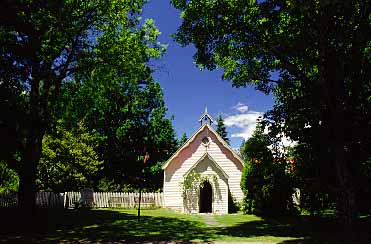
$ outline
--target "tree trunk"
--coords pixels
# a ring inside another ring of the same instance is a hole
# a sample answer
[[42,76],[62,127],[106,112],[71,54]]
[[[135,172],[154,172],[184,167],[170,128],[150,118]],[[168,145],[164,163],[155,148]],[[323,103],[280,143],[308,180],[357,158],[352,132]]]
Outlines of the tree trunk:
[[30,212],[34,209],[35,205],[35,197],[36,187],[35,183],[36,177],[36,160],[28,157],[26,157],[22,163],[23,166],[20,173],[19,174],[20,181],[19,185],[18,198],[18,206],[22,209],[28,212]]
[[41,157],[42,141],[43,136],[41,132],[36,130],[40,126],[35,126],[27,139],[28,139],[24,156],[22,159],[19,174],[20,181],[18,195],[18,205],[21,210],[24,217],[24,225],[32,225],[33,215],[34,211],[36,202],[35,196],[36,192],[36,181],[37,165]]
[[341,185],[339,189],[338,195],[337,198],[337,215],[339,222],[348,226],[352,225],[353,224],[355,219],[356,219],[356,197],[355,188],[351,186],[343,185]]
[[336,195],[336,214],[338,219],[340,223],[346,226],[351,226],[356,218],[356,190],[354,186],[354,178],[351,174],[351,170],[348,164],[351,163],[346,160],[346,156],[344,152],[344,146],[338,144],[338,150],[335,151],[335,163],[337,190]]
[[[352,162],[349,161],[349,147],[346,136],[349,120],[346,110],[345,74],[342,68],[339,51],[331,42],[333,33],[336,33],[336,20],[332,17],[336,15],[337,3],[329,1],[319,1],[319,52],[320,70],[319,68],[321,91],[321,116],[320,121],[322,124],[322,135],[321,142],[317,142],[326,150],[322,153],[328,157],[324,159],[324,163],[329,164],[329,168],[333,167],[334,173],[334,177],[337,215],[339,222],[345,226],[349,226],[354,222],[356,215],[356,194],[354,181],[356,178],[350,167]],[[324,175],[333,176],[328,172],[324,172]]]
[[32,81],[31,86],[31,92],[29,105],[28,120],[23,122],[26,133],[23,155],[21,157],[21,166],[19,170],[20,184],[18,194],[18,205],[21,209],[23,216],[25,216],[25,225],[32,224],[32,219],[36,202],[35,203],[37,165],[40,159],[42,150],[42,139],[45,132],[45,127],[46,127],[44,115],[44,107],[47,102],[41,103],[42,99],[39,93],[39,87],[40,81],[37,74]]
[[347,123],[345,117],[345,112],[340,104],[337,105],[333,111],[328,111],[331,118],[328,130],[330,131],[329,138],[329,147],[331,148],[329,158],[333,162],[334,170],[334,178],[336,198],[336,204],[337,218],[340,224],[344,226],[349,226],[353,224],[356,218],[356,182],[357,178],[351,166],[355,163],[349,160],[357,160],[347,154],[350,154],[350,149],[346,139],[346,133]]

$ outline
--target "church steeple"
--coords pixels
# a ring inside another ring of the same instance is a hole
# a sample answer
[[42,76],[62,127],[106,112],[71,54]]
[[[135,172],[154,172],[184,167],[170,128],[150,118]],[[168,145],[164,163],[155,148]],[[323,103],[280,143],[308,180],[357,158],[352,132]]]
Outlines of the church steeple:
[[199,119],[198,122],[200,122],[201,126],[203,125],[203,122],[207,123],[205,122],[209,121],[210,126],[214,121],[210,114],[208,114],[206,105],[205,107],[205,111],[204,112]]

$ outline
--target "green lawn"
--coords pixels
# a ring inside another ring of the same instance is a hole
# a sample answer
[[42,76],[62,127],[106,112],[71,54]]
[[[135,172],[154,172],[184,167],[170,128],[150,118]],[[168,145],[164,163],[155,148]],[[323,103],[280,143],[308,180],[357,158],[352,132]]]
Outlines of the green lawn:
[[369,218],[362,218],[358,224],[353,227],[351,239],[344,238],[340,229],[334,223],[321,219],[297,218],[274,220],[263,219],[253,215],[234,214],[213,216],[220,226],[206,226],[203,215],[188,215],[176,213],[165,209],[147,210],[142,210],[142,217],[140,222],[137,221],[137,211],[124,209],[95,209],[89,210],[85,209],[75,210],[38,210],[34,215],[35,222],[32,229],[23,230],[21,226],[22,217],[17,215],[17,210],[0,209],[1,222],[0,237],[0,243],[7,242],[23,242],[44,243],[75,243],[79,242],[88,243],[119,243],[123,242],[128,243],[145,240],[154,242],[159,241],[224,241],[277,243],[288,244],[331,243],[371,243],[371,227]]

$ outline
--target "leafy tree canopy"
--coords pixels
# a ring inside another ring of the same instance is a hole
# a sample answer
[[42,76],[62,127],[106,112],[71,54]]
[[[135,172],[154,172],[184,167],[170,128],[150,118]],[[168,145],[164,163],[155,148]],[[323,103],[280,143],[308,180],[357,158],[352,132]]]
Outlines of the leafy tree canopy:
[[173,5],[182,11],[183,22],[175,36],[176,40],[183,45],[194,44],[197,50],[194,59],[202,68],[214,69],[218,66],[224,70],[223,78],[231,80],[234,86],[254,85],[257,89],[267,93],[272,92],[277,99],[273,110],[266,114],[266,122],[271,124],[270,128],[273,134],[283,133],[297,142],[313,145],[309,147],[321,162],[320,172],[324,177],[317,179],[336,196],[338,216],[343,223],[351,223],[355,216],[355,201],[361,165],[370,157],[371,133],[370,85],[371,23],[370,19],[371,7],[367,1],[345,1],[341,0],[329,1],[279,1],[273,0],[261,1],[223,0],[219,1],[173,0]]
[[[55,116],[63,120],[66,128],[72,128],[81,120],[87,121],[87,125],[90,130],[96,129],[105,139],[99,147],[99,151],[105,162],[105,168],[101,175],[100,185],[106,190],[112,186],[112,190],[124,190],[137,188],[145,178],[146,184],[154,189],[161,187],[162,177],[160,176],[162,163],[173,153],[176,148],[175,133],[170,119],[166,118],[166,109],[163,98],[163,94],[160,85],[151,78],[152,71],[147,64],[150,58],[160,58],[165,50],[165,46],[155,42],[160,32],[155,28],[153,20],[147,20],[141,29],[134,31],[130,29],[108,32],[98,38],[99,42],[96,48],[96,59],[98,64],[87,70],[78,73],[73,80],[65,83],[61,91],[61,98],[56,107]],[[149,161],[144,165],[143,157],[146,152],[150,155]],[[142,174],[143,167],[146,172]]]
[[[19,173],[20,180],[19,203],[30,215],[35,202],[34,195],[36,188],[35,182],[38,162],[42,153],[42,141],[45,133],[49,130],[54,119],[52,115],[62,88],[68,81],[73,80],[79,83],[89,80],[93,81],[99,79],[99,88],[105,89],[105,82],[110,81],[110,76],[115,77],[124,76],[138,85],[141,80],[147,80],[151,70],[146,65],[150,58],[159,57],[164,47],[159,45],[155,41],[159,32],[151,21],[147,21],[141,26],[139,17],[144,1],[135,1],[131,0],[115,1],[96,0],[88,1],[3,1],[0,5],[0,87],[1,94],[0,105],[0,129],[1,139],[7,147],[1,148],[0,159],[6,161],[8,165]],[[105,105],[104,101],[97,100],[96,107]],[[102,73],[107,73],[103,80]],[[131,126],[129,121],[125,126]],[[120,85],[114,78],[115,84]],[[79,105],[84,106],[84,101]]]

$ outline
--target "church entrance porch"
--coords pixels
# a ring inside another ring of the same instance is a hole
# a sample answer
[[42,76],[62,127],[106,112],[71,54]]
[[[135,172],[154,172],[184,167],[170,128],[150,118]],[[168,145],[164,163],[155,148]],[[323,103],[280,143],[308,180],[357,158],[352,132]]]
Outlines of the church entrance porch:
[[204,181],[201,185],[200,187],[199,206],[199,212],[202,213],[212,213],[212,187],[210,183],[208,181]]

